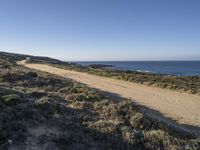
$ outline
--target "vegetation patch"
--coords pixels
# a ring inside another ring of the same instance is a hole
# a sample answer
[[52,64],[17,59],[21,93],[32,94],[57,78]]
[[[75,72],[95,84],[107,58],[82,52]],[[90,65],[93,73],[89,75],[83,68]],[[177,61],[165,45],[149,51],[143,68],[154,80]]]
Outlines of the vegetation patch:
[[19,96],[15,94],[9,94],[11,95],[6,95],[2,97],[1,96],[1,101],[7,105],[15,105],[19,103],[20,101],[20,96]]

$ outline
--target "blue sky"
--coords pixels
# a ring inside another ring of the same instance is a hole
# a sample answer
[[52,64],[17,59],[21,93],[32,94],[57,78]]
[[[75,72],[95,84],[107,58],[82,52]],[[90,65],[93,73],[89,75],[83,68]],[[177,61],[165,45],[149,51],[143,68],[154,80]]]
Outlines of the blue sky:
[[48,56],[68,60],[200,60],[200,0],[0,0],[0,51],[4,51],[29,54]]

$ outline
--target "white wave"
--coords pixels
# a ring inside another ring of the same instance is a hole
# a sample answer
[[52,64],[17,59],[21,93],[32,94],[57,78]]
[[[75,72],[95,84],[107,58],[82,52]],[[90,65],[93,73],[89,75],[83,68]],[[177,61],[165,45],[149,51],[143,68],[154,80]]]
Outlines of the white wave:
[[137,72],[141,72],[150,73],[154,73],[152,71],[144,70],[136,70]]

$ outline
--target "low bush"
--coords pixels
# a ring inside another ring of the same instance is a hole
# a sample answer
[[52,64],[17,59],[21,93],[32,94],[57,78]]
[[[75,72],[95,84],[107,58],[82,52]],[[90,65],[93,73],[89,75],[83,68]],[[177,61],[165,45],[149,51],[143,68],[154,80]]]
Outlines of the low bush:
[[146,148],[149,149],[161,149],[176,150],[180,148],[181,146],[185,147],[184,145],[180,145],[181,143],[175,139],[172,139],[172,137],[168,135],[168,134],[161,130],[154,130],[146,132],[144,134],[144,143]]
[[29,71],[27,74],[28,76],[36,78],[38,76],[36,72]]
[[80,93],[76,94],[71,94],[66,97],[67,100],[76,101],[87,101],[87,96],[83,93]]
[[43,92],[33,91],[29,93],[31,94],[30,95],[36,98],[40,98],[44,96],[47,96],[47,93]]
[[98,121],[90,123],[89,123],[88,127],[93,128],[103,133],[107,133],[112,134],[116,132],[117,132],[118,128],[118,126],[112,122],[107,120],[98,120]]
[[105,108],[103,107],[107,107],[110,103],[109,100],[105,99],[104,100],[98,101],[97,101],[93,104],[94,110],[101,111]]
[[144,137],[143,133],[140,131],[133,128],[129,126],[124,126],[120,128],[120,131],[124,140],[125,141],[130,144],[130,145],[139,147],[143,145],[142,140],[143,142]]
[[20,96],[19,96],[15,94],[9,94],[11,95],[6,95],[1,98],[1,101],[7,105],[15,105],[19,103],[20,101]]

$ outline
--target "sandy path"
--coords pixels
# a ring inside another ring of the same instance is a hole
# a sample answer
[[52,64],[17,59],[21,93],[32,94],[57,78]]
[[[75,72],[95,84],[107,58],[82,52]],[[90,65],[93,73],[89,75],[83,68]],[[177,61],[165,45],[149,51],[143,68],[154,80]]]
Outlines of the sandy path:
[[[166,118],[170,118],[177,121],[180,124],[189,125],[197,127],[200,127],[200,96],[172,91],[164,89],[153,87],[118,80],[92,75],[85,73],[78,72],[61,69],[50,66],[43,64],[26,64],[25,61],[22,61],[17,63],[25,66],[29,68],[35,69],[57,75],[73,79],[82,83],[86,84],[91,87],[96,88],[100,90],[109,92],[117,94],[122,97],[128,98],[132,98],[138,104],[146,106],[163,114]],[[196,129],[195,133],[196,131],[200,133],[199,129]],[[157,114],[152,113],[155,115]],[[164,118],[159,118],[162,119]],[[193,131],[188,131],[191,132]]]

